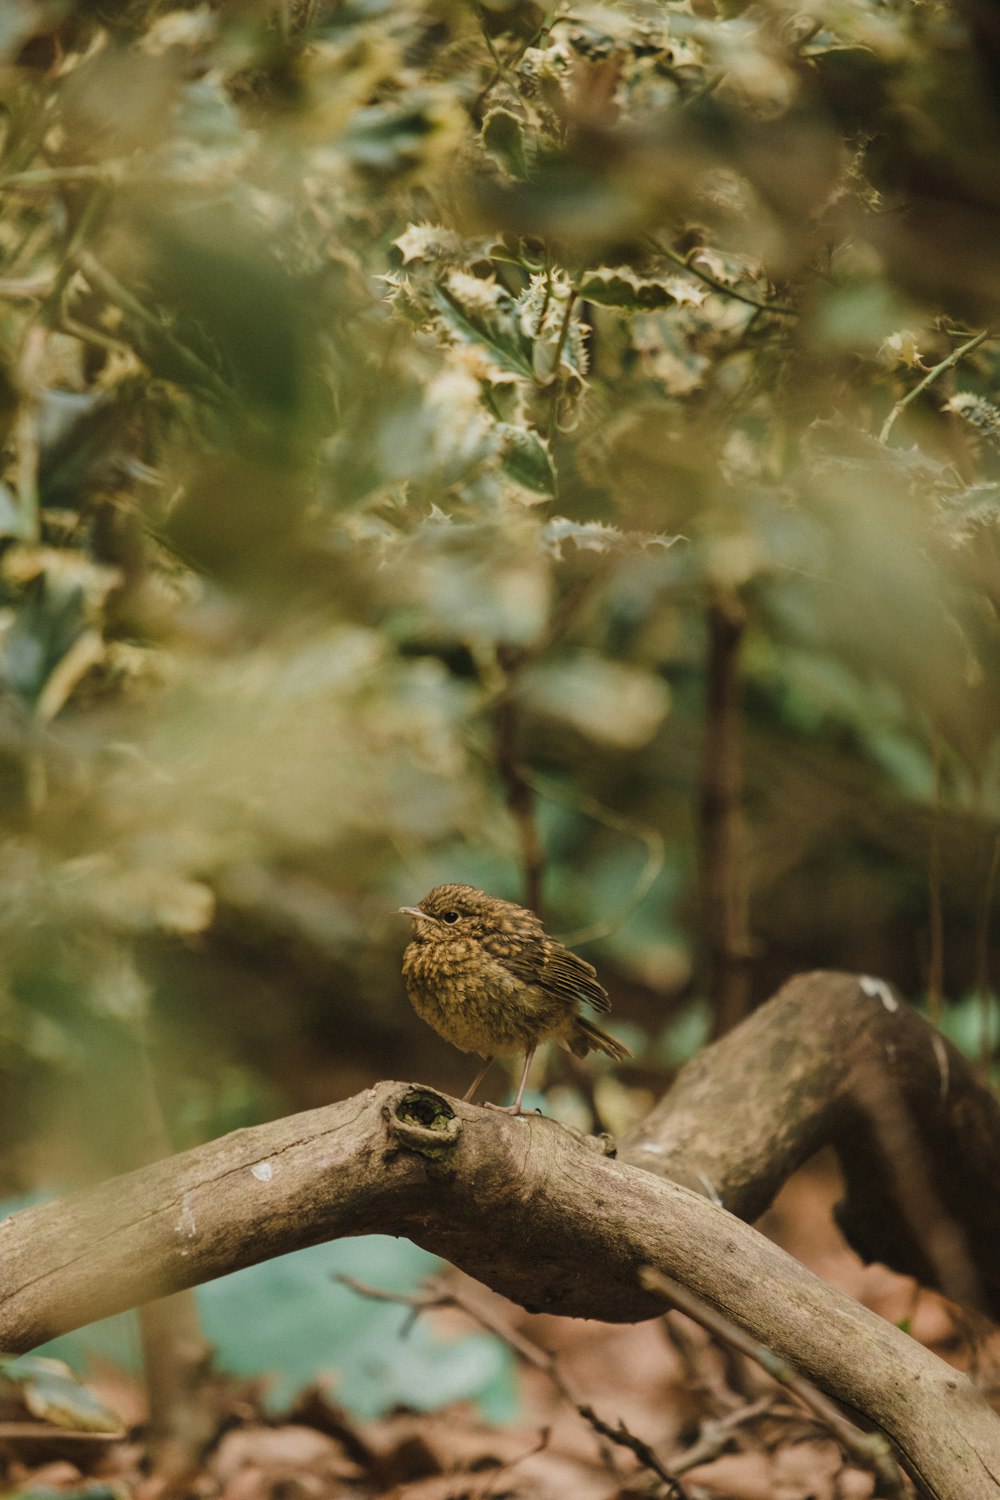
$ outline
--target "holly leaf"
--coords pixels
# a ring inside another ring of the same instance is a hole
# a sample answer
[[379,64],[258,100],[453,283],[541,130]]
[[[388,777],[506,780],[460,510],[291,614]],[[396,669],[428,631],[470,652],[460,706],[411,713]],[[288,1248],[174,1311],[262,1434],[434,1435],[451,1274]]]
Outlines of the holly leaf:
[[495,281],[480,279],[456,270],[436,286],[432,294],[433,301],[447,327],[458,340],[480,346],[501,367],[530,380],[534,378],[531,343],[521,329],[515,302]]
[[530,174],[523,133],[522,123],[515,114],[499,107],[487,115],[482,128],[482,140],[486,150],[513,178],[524,179]]
[[646,311],[662,308],[674,304],[678,298],[665,281],[641,277],[627,267],[598,267],[586,273],[578,285],[579,296],[583,299],[600,305]]
[[502,465],[509,476],[525,488],[536,493],[554,495],[556,490],[556,477],[549,446],[539,435],[527,428],[502,422],[496,424],[496,429],[503,442],[502,455]]

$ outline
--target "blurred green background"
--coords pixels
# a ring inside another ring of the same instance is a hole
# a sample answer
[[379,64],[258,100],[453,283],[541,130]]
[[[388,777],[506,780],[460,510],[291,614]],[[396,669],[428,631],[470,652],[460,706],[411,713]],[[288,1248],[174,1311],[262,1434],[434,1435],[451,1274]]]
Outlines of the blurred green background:
[[998,657],[1000,470],[1000,24],[986,8],[919,0],[589,3],[549,8],[522,0],[304,0],[283,4],[10,0],[0,20],[0,1193],[77,1186],[239,1126],[346,1096],[383,1077],[418,1078],[461,1093],[474,1069],[411,1014],[398,972],[408,924],[395,911],[446,878],[532,902],[597,964],[636,1062],[612,1074],[552,1059],[534,1076],[563,1119],[619,1127],[645,1110],[687,1055],[800,969],[845,966],[894,980],[990,1068],[997,1037],[993,919],[1000,845]]

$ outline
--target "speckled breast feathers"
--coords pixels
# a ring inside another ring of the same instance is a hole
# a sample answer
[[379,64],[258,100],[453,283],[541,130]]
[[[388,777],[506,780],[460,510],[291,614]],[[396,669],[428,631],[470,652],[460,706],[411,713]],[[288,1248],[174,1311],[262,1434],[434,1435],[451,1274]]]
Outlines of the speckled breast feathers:
[[614,1056],[628,1055],[622,1045],[577,1013],[581,1001],[604,1013],[611,1006],[592,966],[547,935],[538,917],[530,910],[459,884],[435,887],[416,908],[404,909],[414,918],[414,935],[404,954],[403,970],[410,1000],[418,1014],[457,1048],[484,1056],[525,1051],[551,1038],[579,1055],[598,1048]]

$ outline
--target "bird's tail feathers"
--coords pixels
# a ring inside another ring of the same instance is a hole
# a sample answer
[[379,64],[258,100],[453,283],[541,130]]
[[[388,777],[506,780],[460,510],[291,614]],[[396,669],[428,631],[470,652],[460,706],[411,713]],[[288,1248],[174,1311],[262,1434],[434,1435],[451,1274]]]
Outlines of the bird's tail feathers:
[[632,1056],[630,1049],[586,1017],[578,1016],[575,1020],[573,1030],[569,1037],[563,1044],[576,1055],[582,1057],[593,1051],[601,1051],[617,1061],[621,1061]]

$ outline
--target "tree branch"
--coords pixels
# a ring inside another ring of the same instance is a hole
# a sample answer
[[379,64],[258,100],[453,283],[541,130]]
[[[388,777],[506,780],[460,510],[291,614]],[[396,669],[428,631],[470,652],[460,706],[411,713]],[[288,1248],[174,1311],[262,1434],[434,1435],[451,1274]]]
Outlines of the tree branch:
[[879,442],[886,443],[897,419],[929,386],[948,370],[952,368],[992,336],[992,330],[988,328],[977,333],[952,352],[929,370],[922,380],[894,404],[883,423],[879,433]]
[[[638,1267],[649,1264],[688,1287],[780,1358],[790,1361],[827,1395],[864,1415],[899,1447],[912,1474],[931,1497],[995,1500],[1000,1486],[1000,1425],[971,1383],[891,1325],[828,1286],[751,1228],[689,1187],[603,1154],[600,1145],[542,1117],[507,1118],[414,1085],[383,1083],[343,1103],[239,1132],[64,1200],[23,1211],[0,1224],[0,1347],[19,1352],[70,1328],[294,1249],[342,1236],[381,1232],[407,1236],[530,1309],[620,1321],[654,1316],[661,1304],[639,1284]],[[941,1128],[959,1137],[960,1117],[982,1107],[961,1073],[959,1056],[887,991],[847,975],[811,975],[796,980],[755,1016],[689,1067],[659,1111],[660,1145],[655,1151],[657,1110],[628,1147],[647,1164],[699,1181],[707,1165],[739,1211],[760,1211],[796,1158],[833,1137],[846,1152],[857,1123],[859,1094],[850,1084],[876,1076],[862,1066],[867,1052],[906,1106],[921,1098],[926,1112],[913,1129]],[[972,1125],[972,1149],[986,1144],[995,1104]],[[969,1167],[974,1180],[996,1165],[996,1139],[990,1157]],[[734,1139],[741,1129],[749,1139],[740,1176]],[[775,1131],[770,1160],[756,1113]],[[885,1158],[868,1167],[886,1195]],[[755,1051],[769,1026],[773,1056]],[[782,1104],[793,1119],[786,1129],[774,1117]],[[665,1108],[677,1094],[687,1119]],[[705,1145],[716,1134],[724,1142],[720,1156]],[[857,1038],[840,1031],[838,1005]],[[713,1091],[711,1058],[726,1098]],[[847,1051],[846,1060],[823,1050],[834,1043]]]

